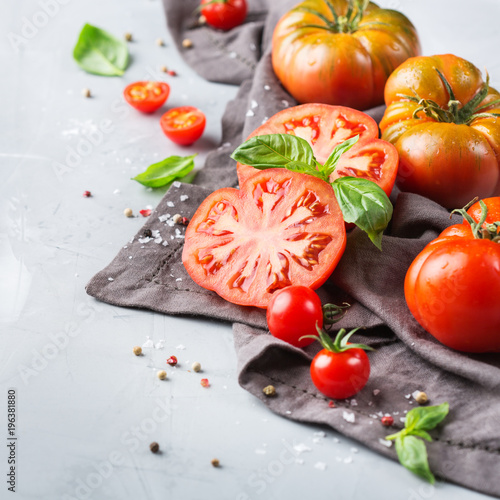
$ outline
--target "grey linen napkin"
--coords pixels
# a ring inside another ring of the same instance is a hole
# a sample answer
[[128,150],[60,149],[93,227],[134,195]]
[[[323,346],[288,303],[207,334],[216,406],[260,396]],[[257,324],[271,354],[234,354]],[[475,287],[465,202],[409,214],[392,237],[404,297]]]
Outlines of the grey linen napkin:
[[[237,186],[235,163],[228,157],[236,146],[267,117],[295,103],[279,84],[272,71],[269,52],[270,31],[280,14],[295,3],[286,0],[271,2],[263,31],[265,1],[254,2],[262,21],[251,20],[231,34],[212,31],[205,27],[193,26],[191,17],[198,1],[164,0],[169,26],[180,47],[183,38],[193,39],[194,47],[184,53],[188,62],[207,78],[241,84],[238,95],[228,105],[222,121],[223,136],[222,145],[210,154],[194,185],[174,184],[153,212],[144,226],[121,250],[108,266],[93,277],[87,286],[87,292],[98,299],[119,306],[146,308],[168,314],[201,316],[232,322],[238,362],[239,383],[279,415],[303,422],[325,424],[385,455],[396,458],[395,450],[382,444],[384,436],[403,427],[401,419],[415,404],[411,394],[417,390],[425,391],[434,405],[448,400],[451,409],[445,425],[432,432],[435,442],[427,444],[431,468],[437,476],[500,498],[500,357],[496,355],[467,355],[453,351],[441,345],[422,329],[409,313],[404,300],[403,283],[408,266],[421,249],[443,229],[458,220],[437,204],[413,194],[394,194],[394,217],[383,239],[383,252],[379,252],[357,228],[349,234],[346,251],[333,275],[318,291],[323,302],[349,302],[352,306],[337,328],[367,327],[356,339],[377,349],[369,354],[372,370],[368,385],[354,398],[329,405],[329,400],[316,390],[309,377],[309,364],[320,345],[298,349],[272,337],[267,330],[264,310],[233,305],[195,284],[186,273],[181,258],[185,228],[171,223],[171,216],[177,213],[190,218],[202,200],[213,190],[225,186]],[[241,51],[241,57],[230,57],[238,61],[249,61],[253,53],[255,66],[251,71],[242,69],[246,64],[227,65],[228,51]],[[380,417],[386,414],[394,415],[395,429],[388,430],[380,424]],[[270,383],[276,387],[277,397],[266,398],[261,390]],[[207,60],[207,52],[212,50],[207,40],[220,50]],[[384,109],[374,109],[369,113],[378,120]],[[143,235],[147,228],[153,232],[152,238]],[[224,74],[211,74],[216,66]],[[264,55],[258,60],[262,46]]]

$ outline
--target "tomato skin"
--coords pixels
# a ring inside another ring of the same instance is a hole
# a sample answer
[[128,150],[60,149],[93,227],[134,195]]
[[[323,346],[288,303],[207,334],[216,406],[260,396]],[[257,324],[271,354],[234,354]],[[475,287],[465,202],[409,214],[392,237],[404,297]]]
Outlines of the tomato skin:
[[308,175],[295,173],[282,169],[269,169],[260,172],[246,181],[240,189],[226,188],[215,191],[203,201],[193,216],[187,228],[182,258],[185,268],[195,282],[207,289],[212,290],[231,303],[267,308],[274,292],[291,285],[302,285],[315,289],[322,285],[333,271],[345,250],[346,236],[342,214],[330,187],[326,182]]
[[[311,103],[288,108],[277,113],[250,134],[247,139],[260,135],[273,134],[289,134],[298,136],[306,140],[311,146],[316,158],[321,163],[325,163],[335,146],[354,136],[359,135],[359,141],[348,152],[344,154],[339,162],[336,171],[331,175],[331,180],[341,176],[354,176],[367,178],[374,181],[390,196],[397,175],[398,157],[396,149],[392,144],[378,139],[378,127],[374,119],[368,115],[357,110],[343,106],[333,106],[325,104]],[[256,174],[260,170],[238,163],[237,170],[240,186],[247,179]]]
[[[497,221],[500,221],[500,197],[492,197],[481,200],[487,205],[488,213],[485,222],[491,224]],[[481,218],[481,207],[479,201],[471,206],[466,212],[477,222],[479,222]],[[464,220],[463,224],[470,227],[467,221]]]
[[227,31],[243,23],[246,17],[247,11],[247,5],[246,0],[227,0],[215,3],[209,3],[213,0],[201,0],[201,13],[205,18],[207,23],[214,28]]
[[314,339],[307,338],[299,340],[303,335],[317,335],[316,325],[321,329],[323,325],[323,314],[321,301],[318,295],[310,288],[302,286],[291,286],[278,291],[274,294],[269,303],[266,316],[269,330],[273,336],[291,344],[297,347],[304,347],[314,342]]
[[370,364],[369,359],[366,353],[363,349],[353,348],[346,351],[338,353],[332,352],[325,349],[321,350],[314,358],[311,364],[310,371],[312,380],[316,388],[322,393],[329,398],[336,399],[345,399],[353,396],[361,390],[366,384],[369,378],[370,372]]
[[173,108],[168,111],[161,117],[160,124],[163,131],[168,138],[179,145],[186,146],[190,145],[201,137],[205,128],[206,122],[206,116],[198,109],[191,106],[181,106],[183,107]]
[[[395,145],[401,159],[396,183],[401,190],[412,192],[425,196],[448,208],[463,206],[476,196],[482,198],[500,195],[500,120],[493,116],[473,118],[465,123],[454,123],[440,122],[418,110],[419,104],[405,97],[418,94],[419,98],[431,100],[447,111],[450,96],[436,69],[440,71],[449,83],[461,108],[483,89],[484,83],[480,72],[472,63],[451,54],[410,58],[393,72],[387,81],[385,92],[386,111],[380,123],[382,137]],[[496,89],[490,88],[479,106],[487,106],[480,112],[498,113],[498,104],[488,105],[500,97]]]
[[[283,16],[275,27],[272,42],[272,62],[275,73],[287,91],[300,103],[317,102],[329,104],[339,104],[363,110],[383,103],[384,85],[391,72],[409,57],[420,55],[420,46],[416,30],[409,20],[402,14],[393,10],[380,9],[376,4],[370,2],[356,30],[351,33],[338,33],[311,25],[327,26],[321,18],[309,11],[313,9],[326,18],[333,22],[333,16],[324,0],[305,0]],[[336,0],[333,4],[339,16],[345,16],[348,6],[347,0]]]
[[[500,244],[487,239],[475,239],[468,222],[448,227],[434,240],[429,243],[415,259],[409,268],[405,278],[404,288],[406,301],[410,311],[423,328],[446,346],[463,352],[500,352],[500,262]],[[493,209],[487,220],[491,222],[499,220],[493,211],[500,207],[500,198],[491,198],[484,201]],[[477,223],[481,219],[474,205],[468,212]]]
[[139,81],[128,85],[124,90],[124,97],[128,104],[129,104],[139,111],[146,113],[152,113],[161,107],[166,101],[170,92],[170,86],[164,82],[159,82]]

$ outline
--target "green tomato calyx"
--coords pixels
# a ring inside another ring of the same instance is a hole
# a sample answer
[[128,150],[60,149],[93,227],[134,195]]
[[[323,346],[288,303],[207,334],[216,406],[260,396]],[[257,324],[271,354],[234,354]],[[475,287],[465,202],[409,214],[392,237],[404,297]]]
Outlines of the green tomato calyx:
[[496,243],[500,243],[500,220],[493,223],[486,223],[486,219],[488,214],[488,209],[483,200],[479,201],[481,212],[480,220],[477,223],[467,212],[468,208],[477,201],[477,197],[463,208],[453,210],[452,213],[457,213],[463,216],[464,220],[470,225],[473,235],[475,239],[485,239],[490,240]]
[[307,335],[300,338],[299,340],[307,338],[312,338],[320,342],[323,348],[334,353],[341,353],[347,351],[347,350],[356,348],[366,350],[373,351],[374,349],[367,345],[361,344],[348,343],[350,337],[360,329],[360,327],[354,329],[347,333],[347,331],[343,328],[339,330],[334,340],[322,329],[316,325],[316,329],[319,335]]

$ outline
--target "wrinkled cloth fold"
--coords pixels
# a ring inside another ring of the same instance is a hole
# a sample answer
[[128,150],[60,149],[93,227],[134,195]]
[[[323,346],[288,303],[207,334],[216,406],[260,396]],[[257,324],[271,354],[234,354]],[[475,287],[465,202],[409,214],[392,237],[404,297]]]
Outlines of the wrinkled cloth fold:
[[[391,413],[396,421],[392,432],[403,427],[402,417],[417,404],[411,395],[417,390],[425,391],[434,405],[448,400],[451,409],[445,424],[432,432],[435,441],[427,445],[431,469],[440,477],[500,498],[500,360],[498,355],[468,355],[448,349],[423,330],[411,315],[405,303],[403,285],[407,268],[418,253],[445,228],[460,219],[435,203],[417,195],[402,193],[393,193],[394,216],[382,240],[383,252],[374,247],[364,233],[355,228],[348,236],[346,251],[331,277],[318,291],[323,302],[351,303],[350,309],[336,328],[366,327],[354,338],[377,349],[370,356],[372,370],[368,385],[353,399],[335,402],[334,408],[314,387],[309,377],[309,363],[320,347],[316,343],[304,349],[295,348],[271,336],[266,327],[265,312],[261,309],[234,305],[195,284],[184,269],[181,259],[185,228],[172,223],[171,216],[177,213],[190,218],[203,199],[216,188],[237,185],[235,162],[228,157],[247,135],[273,114],[296,103],[278,82],[272,70],[270,55],[272,28],[281,14],[296,3],[288,0],[254,1],[248,22],[230,32],[219,32],[197,24],[194,12],[198,1],[164,0],[169,28],[187,62],[207,79],[241,85],[238,94],[228,105],[223,117],[221,146],[211,152],[193,185],[174,183],[139,232],[123,246],[111,263],[93,277],[87,286],[87,292],[98,299],[119,306],[146,308],[167,314],[200,316],[232,323],[238,363],[238,382],[276,413],[297,421],[327,425],[385,455],[396,459],[395,449],[383,444],[383,437],[389,433],[380,423],[380,416]],[[270,383],[277,388],[277,397],[266,398],[261,390]],[[377,108],[368,112],[379,122],[384,108]],[[185,37],[193,41],[193,47],[187,50],[181,46]],[[143,229],[150,229],[156,237],[146,238]]]

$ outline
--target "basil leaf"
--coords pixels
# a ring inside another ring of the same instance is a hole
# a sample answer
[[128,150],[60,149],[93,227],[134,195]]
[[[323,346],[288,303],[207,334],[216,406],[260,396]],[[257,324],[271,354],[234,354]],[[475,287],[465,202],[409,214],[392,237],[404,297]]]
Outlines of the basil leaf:
[[308,165],[313,170],[316,163],[312,149],[308,142],[302,138],[286,134],[270,134],[268,135],[256,136],[247,140],[236,149],[231,156],[231,158],[243,164],[260,169],[287,167],[290,163]]
[[302,162],[291,161],[291,162],[287,164],[285,168],[288,170],[299,173],[307,174],[324,180],[324,176],[313,166]]
[[405,435],[407,436],[401,436],[396,439],[396,450],[400,463],[406,468],[412,472],[433,484],[435,483],[435,478],[429,467],[426,447],[424,442],[413,436]]
[[156,188],[164,186],[177,179],[185,178],[194,169],[194,159],[196,155],[183,157],[177,156],[172,156],[165,159],[160,162],[151,165],[142,173],[137,175],[133,179],[145,186]]
[[432,442],[432,437],[424,430],[412,430],[411,433],[411,435],[418,436],[427,441]]
[[73,56],[76,62],[87,72],[94,74],[106,76],[122,76],[128,64],[129,58],[127,46],[125,42],[116,38],[108,32],[86,23],[79,36],[76,46],[74,47]]
[[351,177],[342,177],[336,179],[332,184],[336,197],[344,217],[345,222],[356,224],[359,228],[366,232],[373,243],[381,250],[382,233],[392,217],[393,209],[391,202],[383,190],[373,182],[366,179]]
[[445,418],[449,411],[449,404],[445,402],[440,405],[436,406],[421,407],[415,408],[408,412],[405,421],[405,426],[408,432],[415,433],[414,431],[425,430],[429,430],[433,429]]
[[357,135],[336,146],[321,169],[322,172],[328,177],[333,173],[342,155],[350,149],[357,143],[359,139],[359,135]]

